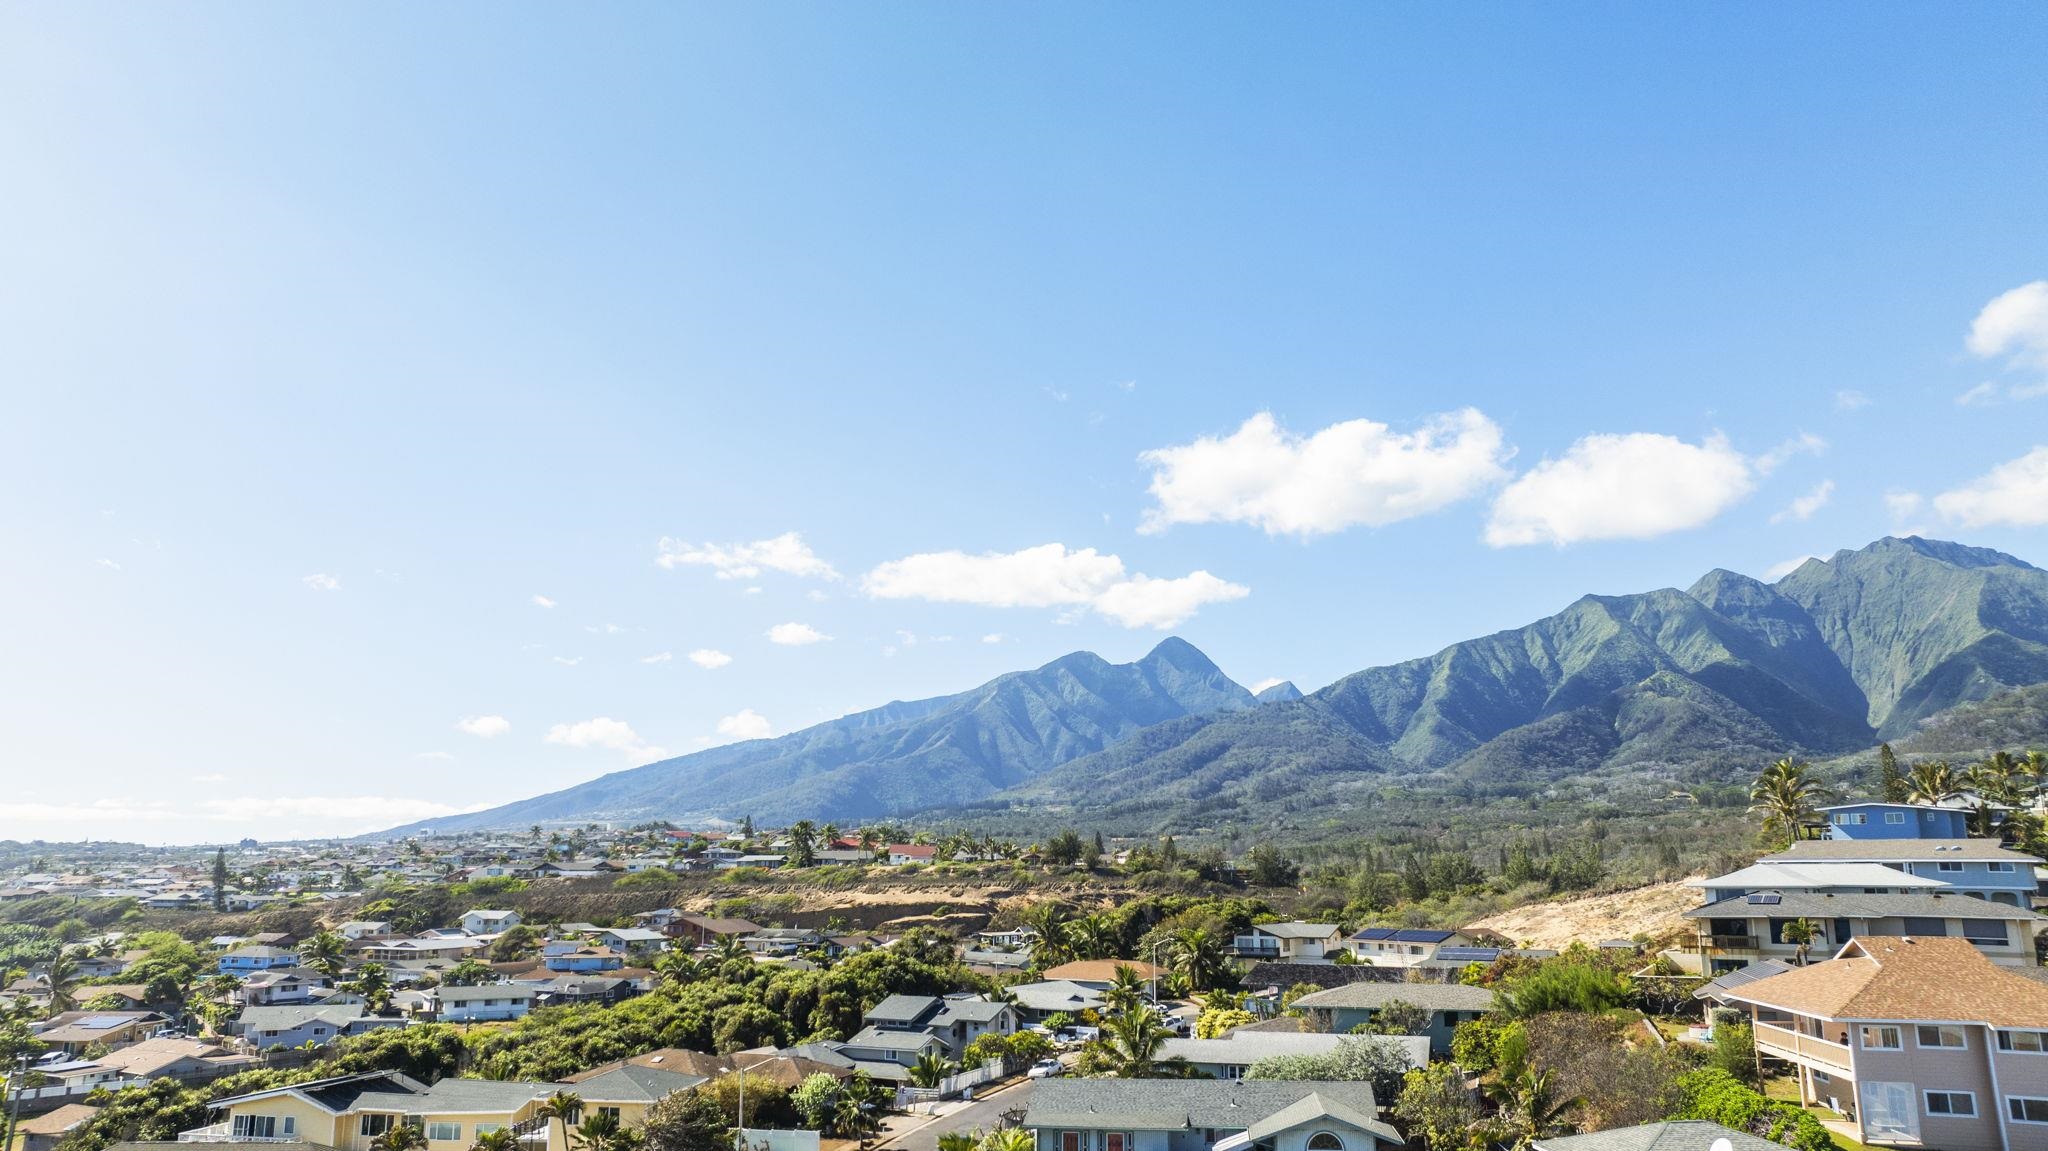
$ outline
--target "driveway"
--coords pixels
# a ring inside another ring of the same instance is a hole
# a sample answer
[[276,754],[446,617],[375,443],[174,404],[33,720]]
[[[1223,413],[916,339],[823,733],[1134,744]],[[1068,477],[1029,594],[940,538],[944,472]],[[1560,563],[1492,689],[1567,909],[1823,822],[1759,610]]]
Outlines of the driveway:
[[938,1136],[955,1131],[993,1130],[1002,1125],[1004,1112],[1021,1111],[1027,1107],[1037,1081],[1027,1079],[985,1095],[979,1095],[973,1103],[963,1105],[880,1145],[893,1151],[936,1151]]

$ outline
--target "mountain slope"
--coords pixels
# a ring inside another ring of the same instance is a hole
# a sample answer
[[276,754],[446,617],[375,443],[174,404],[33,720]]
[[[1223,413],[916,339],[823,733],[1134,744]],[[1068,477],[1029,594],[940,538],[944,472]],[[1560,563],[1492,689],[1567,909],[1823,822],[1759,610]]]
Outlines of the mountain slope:
[[1535,624],[1452,645],[1432,656],[1354,673],[1296,703],[1271,705],[1155,728],[1014,788],[1012,799],[1138,814],[1193,804],[1181,817],[1315,783],[1320,787],[1359,773],[1441,773],[1488,787],[1630,770],[1640,773],[1682,768],[1724,775],[1782,755],[1858,751],[1946,709],[2010,686],[2048,682],[2048,574],[2003,553],[1932,541],[1890,539],[1803,566],[1774,586],[1729,571],[1712,571],[1687,590],[1665,589],[1627,596],[1588,596]]
[[981,798],[1080,756],[1095,752],[1140,729],[1184,717],[1253,706],[1254,699],[1191,644],[1170,637],[1137,662],[1115,666],[1086,651],[1072,654],[1037,669],[1005,675],[966,693],[921,701],[894,703],[779,737],[734,744],[622,771],[565,790],[481,812],[424,821],[390,834],[519,826],[563,820],[624,820],[749,815],[770,822],[812,817],[849,821]]

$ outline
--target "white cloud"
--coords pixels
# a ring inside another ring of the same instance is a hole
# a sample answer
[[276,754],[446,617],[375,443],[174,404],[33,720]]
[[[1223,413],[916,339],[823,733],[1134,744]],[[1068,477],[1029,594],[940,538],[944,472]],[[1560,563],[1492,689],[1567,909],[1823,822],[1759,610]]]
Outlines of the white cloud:
[[1987,303],[1973,321],[1966,343],[1970,352],[1981,358],[2009,357],[2010,363],[2048,369],[2048,280],[2037,280],[2005,292]]
[[2000,465],[1965,486],[1935,495],[1932,506],[1947,520],[1971,528],[1991,525],[2048,526],[2048,446],[2037,446],[2024,455]]
[[414,758],[423,760],[452,761],[458,758],[451,753],[444,751],[437,750],[415,753]]
[[716,732],[730,740],[747,740],[767,738],[774,734],[771,722],[764,716],[750,709],[742,709],[738,713],[718,719],[715,728]]
[[819,589],[811,589],[806,592],[806,598],[812,602],[817,603],[822,603],[827,601],[831,598],[830,594]]
[[639,658],[639,663],[650,665],[657,665],[669,663],[673,657],[672,652],[664,651]]
[[1014,552],[971,555],[956,551],[917,554],[879,565],[863,579],[866,594],[883,599],[915,599],[996,607],[1046,607],[1089,608],[1126,627],[1171,627],[1185,620],[1204,604],[1243,598],[1250,590],[1199,570],[1179,579],[1155,579],[1144,574],[1128,575],[1120,557],[1085,549],[1070,551],[1063,544],[1051,543]]
[[610,635],[623,634],[630,629],[609,622],[603,624],[586,626],[584,630],[589,633]]
[[1156,533],[1175,523],[1229,522],[1256,525],[1271,534],[1316,535],[1359,525],[1379,526],[1431,513],[1469,497],[1506,477],[1504,464],[1511,455],[1499,427],[1475,408],[1435,416],[1414,432],[1396,433],[1385,424],[1363,419],[1340,422],[1305,437],[1285,431],[1270,413],[1259,412],[1228,437],[1200,437],[1193,443],[1143,452],[1139,461],[1154,468],[1149,490],[1157,504],[1146,511],[1139,531]]
[[512,728],[508,719],[499,715],[466,716],[455,724],[456,729],[467,734],[488,739],[504,734]]
[[1266,677],[1249,686],[1249,690],[1255,695],[1286,682],[1285,678],[1277,677]]
[[1829,503],[1835,490],[1835,483],[1830,479],[1823,481],[1807,493],[1794,499],[1788,506],[1770,517],[1770,522],[1776,524],[1789,521],[1800,522],[1806,521]]
[[712,670],[724,667],[733,662],[733,657],[726,653],[715,649],[704,648],[691,651],[687,657],[690,661],[701,668]]
[[1004,643],[1006,637],[1001,633],[989,633],[983,635],[980,640],[981,643],[991,645]]
[[123,567],[120,563],[110,558],[102,557],[96,561],[97,565],[110,570],[119,571]]
[[206,773],[191,777],[191,782],[197,784],[218,784],[227,782],[228,778],[224,773]]
[[743,588],[742,595],[755,596],[763,594],[764,589],[757,585]]
[[556,601],[544,595],[535,593],[531,598],[531,603],[539,607],[546,609],[550,609],[556,606]]
[[775,644],[789,646],[802,646],[830,640],[832,638],[807,624],[797,622],[787,622],[772,626],[766,633],[768,639]]
[[1752,463],[1759,474],[1768,475],[1797,455],[1804,454],[1822,454],[1827,447],[1826,440],[1809,433],[1802,433],[1753,458]]
[[575,657],[566,657],[558,655],[551,657],[552,661],[559,665],[570,667],[578,666],[583,661],[583,657],[579,656]]
[[301,582],[310,589],[318,591],[330,591],[339,590],[341,584],[338,577],[323,573],[315,573],[303,577]]
[[1819,556],[1807,555],[1801,555],[1772,565],[1765,570],[1763,577],[1765,582],[1774,583],[1811,560],[1824,558]]
[[836,580],[840,575],[832,566],[815,555],[797,532],[789,532],[773,538],[746,543],[716,544],[693,544],[671,537],[664,537],[658,541],[657,565],[671,570],[684,566],[709,566],[720,579],[751,579],[768,570],[801,577]]
[[1645,539],[1704,525],[1748,494],[1754,485],[1752,464],[1717,434],[1694,446],[1666,434],[1635,433],[1590,435],[1574,443],[1562,458],[1547,459],[1509,484],[1496,499],[1483,538],[1495,548],[1548,542],[1560,546],[1592,540]]
[[544,735],[544,742],[578,748],[599,748],[621,752],[639,763],[666,757],[666,751],[643,740],[627,722],[604,717],[595,718],[571,724],[556,724]]
[[1923,495],[1912,491],[1895,490],[1886,493],[1883,498],[1888,512],[1894,521],[1901,521],[1909,519],[1919,514],[1925,503]]
[[1859,410],[1873,403],[1871,397],[1860,391],[1852,389],[1845,389],[1836,392],[1834,398],[1836,410],[1845,412]]

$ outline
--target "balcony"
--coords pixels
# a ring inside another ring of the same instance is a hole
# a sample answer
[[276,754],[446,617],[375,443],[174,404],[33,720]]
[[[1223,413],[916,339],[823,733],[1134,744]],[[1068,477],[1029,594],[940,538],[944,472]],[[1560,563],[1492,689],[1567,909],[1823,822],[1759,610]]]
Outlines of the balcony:
[[1703,934],[1698,937],[1702,950],[1723,951],[1759,951],[1759,943],[1755,936],[1744,934]]
[[230,1121],[223,1121],[212,1125],[181,1132],[176,1139],[180,1143],[266,1143],[289,1144],[302,1142],[296,1136],[266,1137],[233,1134]]
[[1836,1043],[1773,1025],[1758,1022],[1754,1026],[1754,1039],[1759,1050],[1764,1054],[1790,1061],[1819,1066],[1830,1073],[1853,1076],[1854,1066],[1851,1049],[1845,1044]]

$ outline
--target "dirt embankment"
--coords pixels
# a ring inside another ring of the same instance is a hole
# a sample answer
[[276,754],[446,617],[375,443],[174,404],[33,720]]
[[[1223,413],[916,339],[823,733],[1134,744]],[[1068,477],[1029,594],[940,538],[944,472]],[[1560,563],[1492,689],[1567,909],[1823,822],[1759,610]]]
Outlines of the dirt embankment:
[[1524,905],[1477,921],[1473,926],[1497,931],[1523,945],[1540,948],[1562,948],[1576,940],[1592,943],[1608,939],[1632,939],[1640,936],[1659,942],[1690,933],[1686,923],[1678,914],[1700,902],[1698,891],[1674,881],[1630,890]]

